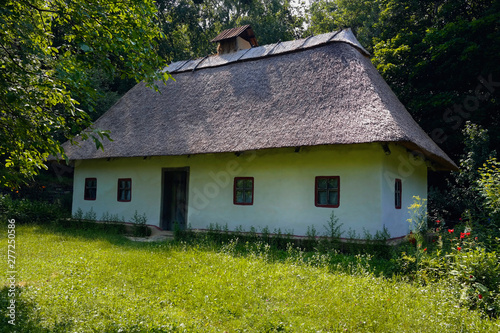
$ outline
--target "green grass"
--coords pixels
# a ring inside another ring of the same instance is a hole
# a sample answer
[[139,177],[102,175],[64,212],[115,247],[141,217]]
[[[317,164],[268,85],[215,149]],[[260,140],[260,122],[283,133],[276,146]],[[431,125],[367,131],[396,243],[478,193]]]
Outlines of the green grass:
[[[269,251],[264,247],[252,250],[245,256],[237,255],[230,244],[216,251],[208,246],[167,243],[133,243],[120,236],[82,230],[59,230],[38,226],[17,226],[16,251],[18,274],[16,332],[306,332],[499,332],[500,321],[481,318],[479,314],[458,306],[445,288],[438,286],[419,287],[397,279],[384,279],[359,269],[356,274],[333,272],[326,267],[304,264],[296,255],[280,261],[270,259]],[[8,299],[5,283],[0,295],[1,332],[15,331],[7,322],[6,311]],[[2,248],[7,249],[6,228],[1,234]],[[7,271],[5,253],[2,249],[2,271]]]

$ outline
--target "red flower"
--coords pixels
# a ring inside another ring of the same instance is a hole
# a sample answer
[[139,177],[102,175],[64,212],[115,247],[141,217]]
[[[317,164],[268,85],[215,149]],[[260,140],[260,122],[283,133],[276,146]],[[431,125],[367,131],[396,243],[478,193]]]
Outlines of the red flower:
[[464,234],[467,236],[471,236],[469,235],[472,233],[468,232]]
[[481,299],[484,297],[480,294],[478,294],[478,298]]
[[460,237],[462,240],[465,236],[465,233],[460,233]]
[[478,237],[476,235],[475,240],[478,240]]
[[448,229],[449,234],[450,233],[453,233],[454,231],[454,229]]
[[422,251],[426,252],[427,250],[427,248],[423,248],[425,249]]
[[436,222],[438,225],[441,221],[440,220],[436,220]]
[[461,247],[457,247],[457,250],[460,251],[461,249]]

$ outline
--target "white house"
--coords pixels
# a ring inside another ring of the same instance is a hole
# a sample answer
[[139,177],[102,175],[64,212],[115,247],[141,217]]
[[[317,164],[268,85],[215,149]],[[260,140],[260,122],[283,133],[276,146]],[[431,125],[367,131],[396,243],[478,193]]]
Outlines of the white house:
[[167,69],[175,79],[160,87],[161,94],[138,83],[95,123],[95,127],[109,131],[113,141],[104,141],[104,150],[97,150],[92,142],[86,141],[77,146],[65,145],[66,152],[75,165],[73,210],[96,211],[98,219],[104,213],[117,214],[130,221],[136,211],[147,216],[149,224],[170,230],[175,222],[203,230],[211,223],[248,230],[251,226],[302,235],[313,225],[320,234],[333,211],[345,230],[374,233],[386,227],[393,238],[403,236],[409,232],[408,209],[415,195],[427,198],[427,168],[450,170],[458,168],[454,163],[415,122],[370,62],[368,53],[348,29],[293,41],[258,46],[250,26],[226,30],[214,40],[221,43],[218,55],[173,63]]

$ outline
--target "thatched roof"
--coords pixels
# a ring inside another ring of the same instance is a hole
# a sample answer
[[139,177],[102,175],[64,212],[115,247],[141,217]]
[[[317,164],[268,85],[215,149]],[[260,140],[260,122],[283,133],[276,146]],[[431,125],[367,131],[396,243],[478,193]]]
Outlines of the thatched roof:
[[371,63],[366,52],[348,29],[300,40],[256,47],[230,54],[174,63],[167,68],[175,79],[160,87],[161,95],[139,83],[128,92],[94,124],[96,128],[110,130],[113,142],[104,141],[104,150],[96,150],[94,143],[88,140],[77,146],[65,145],[66,152],[71,160],[120,157],[178,155],[244,151],[270,148],[379,142],[396,142],[410,149],[422,152],[440,169],[456,169],[456,165],[429,137],[412,118]]

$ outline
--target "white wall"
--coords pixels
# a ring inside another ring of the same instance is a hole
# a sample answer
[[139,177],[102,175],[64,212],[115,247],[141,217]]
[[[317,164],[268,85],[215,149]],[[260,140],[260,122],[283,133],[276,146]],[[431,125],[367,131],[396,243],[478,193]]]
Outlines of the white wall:
[[[384,226],[391,230],[391,237],[397,237],[408,234],[410,225],[408,221],[409,215],[408,208],[414,201],[413,197],[418,196],[422,199],[427,199],[427,168],[426,161],[420,156],[395,143],[388,146],[392,153],[384,158],[382,181],[382,222]],[[401,209],[395,209],[394,196],[394,187],[395,179],[401,179],[402,183],[402,202]]]
[[[77,161],[75,168],[73,211],[80,208],[85,212],[92,208],[99,218],[106,212],[119,215],[130,221],[136,210],[141,214],[146,213],[148,224],[160,225],[162,168],[190,167],[188,209],[188,222],[192,228],[205,229],[210,223],[227,225],[231,231],[241,225],[246,231],[252,226],[259,228],[268,227],[272,231],[279,228],[283,232],[292,232],[296,235],[305,235],[308,227],[314,225],[317,231],[322,234],[333,210],[346,231],[350,228],[362,236],[365,230],[373,234],[385,226],[391,230],[391,236],[398,237],[406,233],[407,206],[411,203],[411,195],[426,196],[426,165],[414,167],[416,171],[405,177],[398,173],[400,160],[405,158],[404,149],[391,145],[392,155],[385,155],[379,143],[370,144],[304,147],[297,154],[293,148],[273,149],[242,153],[239,157],[231,153],[171,157],[129,158]],[[316,207],[314,203],[314,184],[316,176],[340,176],[340,206],[336,208]],[[233,205],[233,178],[245,176],[254,177],[254,204],[250,206]],[[117,202],[117,178],[132,178],[132,202]],[[403,181],[403,209],[395,211],[394,206],[394,179],[391,187],[386,178],[397,174]],[[84,178],[97,178],[97,199],[93,201],[83,200]]]

